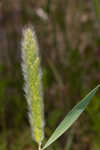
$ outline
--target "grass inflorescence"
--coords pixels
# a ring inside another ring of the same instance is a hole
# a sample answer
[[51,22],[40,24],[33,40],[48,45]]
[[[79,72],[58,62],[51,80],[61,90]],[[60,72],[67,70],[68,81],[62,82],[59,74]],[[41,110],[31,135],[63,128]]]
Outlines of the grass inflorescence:
[[32,134],[36,142],[40,145],[42,140],[43,140],[44,135],[43,128],[44,124],[43,117],[43,104],[42,97],[43,99],[41,88],[41,76],[40,61],[38,47],[36,37],[34,32],[32,28],[28,27],[23,32],[22,49],[22,61],[23,59],[22,65],[23,75],[24,73],[25,84],[24,89],[28,105],[29,109],[29,116],[32,132]]

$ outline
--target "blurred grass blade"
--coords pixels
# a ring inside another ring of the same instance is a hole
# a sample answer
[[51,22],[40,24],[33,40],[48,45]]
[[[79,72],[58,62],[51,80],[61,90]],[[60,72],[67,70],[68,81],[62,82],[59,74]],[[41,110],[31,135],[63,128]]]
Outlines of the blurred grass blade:
[[88,104],[93,96],[94,96],[96,92],[100,86],[99,84],[97,87],[93,89],[90,93],[83,98],[80,103],[79,103],[73,108],[71,112],[68,113],[68,114],[56,129],[49,139],[45,145],[42,149],[42,150],[46,148],[57,139],[72,125],[77,119],[80,115],[85,109]]
[[100,23],[100,0],[93,0],[93,2],[96,13],[97,18]]
[[74,132],[74,128],[72,128],[69,133],[67,140],[67,142],[65,146],[64,150],[71,150],[72,142],[73,142]]

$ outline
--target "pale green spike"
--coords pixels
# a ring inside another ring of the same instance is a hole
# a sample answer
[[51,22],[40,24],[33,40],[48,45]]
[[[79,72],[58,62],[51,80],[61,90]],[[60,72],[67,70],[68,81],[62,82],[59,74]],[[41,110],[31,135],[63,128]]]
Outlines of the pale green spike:
[[22,44],[22,57],[23,61],[22,66],[25,82],[25,88],[24,88],[29,108],[29,115],[32,132],[32,136],[33,135],[36,142],[40,145],[42,140],[43,140],[44,135],[43,128],[44,123],[43,120],[43,110],[41,86],[41,78],[40,63],[40,59],[38,55],[38,50],[37,41],[35,35],[35,34],[32,29],[33,28],[26,28],[23,33],[24,33]]

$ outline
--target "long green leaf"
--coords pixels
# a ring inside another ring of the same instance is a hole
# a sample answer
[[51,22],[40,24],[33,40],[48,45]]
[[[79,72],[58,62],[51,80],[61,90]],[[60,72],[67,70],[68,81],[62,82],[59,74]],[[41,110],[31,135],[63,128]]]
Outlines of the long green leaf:
[[42,149],[42,150],[46,148],[57,139],[72,125],[77,119],[80,115],[85,109],[88,104],[93,96],[94,96],[96,92],[100,86],[99,84],[97,87],[93,89],[90,93],[81,100],[81,102],[76,105],[72,110],[73,111],[70,111],[64,119],[56,129],[49,139],[45,145]]

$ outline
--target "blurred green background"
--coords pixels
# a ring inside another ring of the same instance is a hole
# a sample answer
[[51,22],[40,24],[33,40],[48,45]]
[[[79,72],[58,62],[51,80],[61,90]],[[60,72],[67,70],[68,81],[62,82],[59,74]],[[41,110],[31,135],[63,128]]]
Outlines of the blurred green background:
[[[33,25],[37,35],[40,49],[40,54],[42,62],[44,98],[45,114],[45,138],[48,139],[48,138],[59,123],[64,117],[67,112],[86,94],[100,82],[100,25],[96,17],[95,9],[91,0],[43,0],[1,0],[0,3],[0,150],[37,150],[37,145],[32,139],[28,119],[28,110],[23,90],[24,82],[21,69],[21,49],[22,29],[29,24]],[[75,123],[72,128],[47,149],[49,150],[100,150],[100,144],[100,91],[99,91],[87,109],[82,115],[79,120]]]

